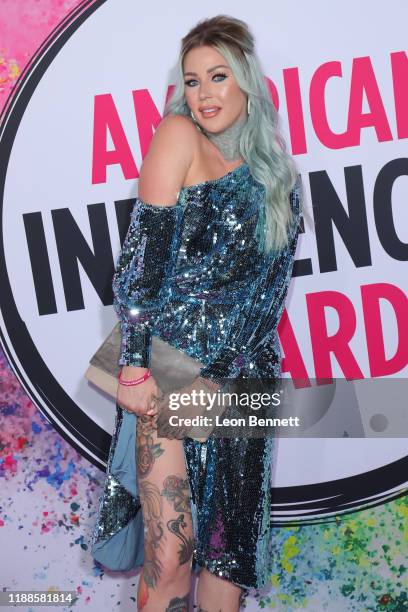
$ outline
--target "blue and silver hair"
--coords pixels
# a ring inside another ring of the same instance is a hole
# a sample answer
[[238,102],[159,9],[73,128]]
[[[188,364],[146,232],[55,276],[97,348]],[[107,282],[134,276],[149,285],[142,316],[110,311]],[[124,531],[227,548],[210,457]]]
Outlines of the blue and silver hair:
[[238,85],[250,101],[250,112],[243,128],[239,144],[240,154],[247,163],[254,178],[265,187],[266,202],[265,215],[261,217],[257,228],[260,248],[264,252],[279,250],[287,245],[289,227],[294,220],[289,203],[289,195],[297,180],[298,171],[291,155],[287,153],[285,142],[278,128],[278,115],[272,100],[261,69],[259,60],[254,49],[254,38],[244,21],[225,15],[219,15],[212,18],[202,20],[182,39],[181,48],[177,69],[178,74],[173,92],[164,109],[164,115],[173,114],[191,115],[184,95],[185,87],[183,72],[183,61],[189,50],[201,46],[212,46],[225,58],[233,73]]

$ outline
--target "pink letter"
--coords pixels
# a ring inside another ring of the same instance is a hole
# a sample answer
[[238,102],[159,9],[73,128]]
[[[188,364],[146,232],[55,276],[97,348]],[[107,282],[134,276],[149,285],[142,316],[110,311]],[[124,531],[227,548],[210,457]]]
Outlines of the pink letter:
[[284,82],[286,97],[287,109],[289,128],[293,154],[302,154],[307,152],[307,148],[304,121],[303,113],[301,92],[299,80],[299,72],[297,68],[292,68],[283,70]]
[[[92,184],[102,183],[106,183],[106,169],[108,165],[120,164],[125,178],[130,179],[138,178],[139,174],[129,145],[114,102],[110,94],[96,95],[94,101],[94,121],[93,144],[92,167]],[[115,148],[109,152],[107,149],[107,129],[109,129]]]
[[[388,283],[377,283],[361,287],[363,309],[366,331],[368,354],[370,366],[371,377],[390,375],[403,369],[408,364],[408,298],[401,289]],[[392,305],[396,318],[398,333],[398,346],[394,356],[387,360],[384,345],[384,336],[381,319],[380,304],[380,299],[385,299]]]
[[310,386],[310,383],[306,367],[303,360],[294,332],[287,313],[285,307],[278,325],[277,329],[284,353],[281,365],[281,373],[290,372],[296,388],[297,387],[296,382],[300,379],[302,382],[301,387]]
[[[342,293],[334,291],[323,291],[312,294],[306,294],[307,305],[309,317],[312,348],[315,366],[316,378],[332,378],[332,368],[330,358],[330,352],[334,354],[347,379],[365,378],[349,346],[350,341],[355,333],[356,325],[356,317],[352,302]],[[329,337],[326,326],[325,307],[332,307],[337,311],[339,319],[339,329],[334,335]]]
[[325,95],[325,89],[327,82],[331,77],[342,77],[341,62],[327,62],[317,69],[312,78],[310,86],[310,109],[312,121],[316,135],[322,143],[329,148],[334,149],[340,149],[350,145],[350,140],[347,132],[340,134],[333,133],[328,122],[326,110]]
[[[374,127],[377,137],[380,142],[392,140],[392,134],[388,122],[381,96],[371,62],[369,57],[354,58],[352,72],[348,124],[348,128],[350,136],[350,143],[355,145],[360,144],[360,132],[363,127]],[[366,113],[362,113],[363,97],[364,92],[365,92],[370,112]]]
[[157,128],[162,118],[159,113],[147,89],[133,91],[133,97],[136,119],[138,129],[142,160],[146,156],[153,134],[152,127]]
[[391,64],[393,81],[395,109],[396,115],[398,138],[403,139],[408,137],[408,60],[405,50],[400,52],[391,53]]

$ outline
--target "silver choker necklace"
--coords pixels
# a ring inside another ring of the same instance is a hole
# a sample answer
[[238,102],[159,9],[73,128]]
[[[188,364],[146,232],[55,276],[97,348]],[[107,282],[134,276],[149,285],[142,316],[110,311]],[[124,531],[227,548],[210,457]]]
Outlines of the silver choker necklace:
[[221,132],[215,133],[211,133],[201,127],[202,131],[214,145],[218,148],[225,159],[231,161],[238,159],[240,156],[239,143],[242,130],[247,121],[247,117],[243,117],[245,118],[236,120],[233,124]]

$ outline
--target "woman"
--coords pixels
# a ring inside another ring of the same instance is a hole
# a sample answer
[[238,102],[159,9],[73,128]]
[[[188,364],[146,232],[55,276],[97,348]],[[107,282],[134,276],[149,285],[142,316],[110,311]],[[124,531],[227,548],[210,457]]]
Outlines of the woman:
[[[279,377],[281,357],[276,333],[292,271],[300,221],[300,195],[295,167],[277,131],[277,117],[255,53],[252,35],[243,21],[222,15],[199,22],[182,40],[178,81],[141,167],[138,195],[113,279],[114,305],[121,321],[121,382],[118,386],[118,417],[109,455],[106,485],[93,542],[113,545],[121,534],[143,546],[143,567],[138,590],[138,609],[147,612],[165,610],[187,611],[192,567],[200,570],[196,602],[200,612],[238,611],[241,597],[250,587],[259,588],[267,582],[272,551],[269,525],[271,438],[219,438],[212,436],[202,443],[191,438],[171,439],[156,436],[162,393],[149,371],[153,334],[203,363],[196,386],[217,390],[229,379]],[[136,438],[119,443],[125,425],[137,415]],[[132,463],[132,442],[136,443],[136,468]],[[134,565],[141,564],[142,554],[133,558]],[[133,471],[138,470],[136,489]]]

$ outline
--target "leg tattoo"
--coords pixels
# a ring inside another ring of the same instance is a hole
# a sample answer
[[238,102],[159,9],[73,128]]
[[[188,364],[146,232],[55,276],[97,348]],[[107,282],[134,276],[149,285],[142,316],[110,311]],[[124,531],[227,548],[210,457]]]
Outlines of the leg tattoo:
[[187,479],[183,479],[175,475],[169,475],[164,481],[163,486],[162,495],[170,501],[174,502],[174,510],[181,512],[191,512],[190,505],[190,494],[188,478]]
[[182,542],[178,551],[179,557],[179,564],[182,565],[186,563],[191,559],[193,552],[194,545],[194,541],[191,537],[187,538],[185,536],[180,530],[180,527],[185,528],[187,527],[187,523],[184,520],[184,514],[180,514],[178,518],[169,520],[167,524],[168,529],[178,537]]
[[162,569],[162,565],[158,553],[163,549],[163,541],[166,537],[164,533],[163,522],[163,504],[159,489],[155,484],[148,481],[142,481],[140,484],[140,495],[144,502],[144,510],[145,533],[146,533],[145,544],[144,579],[148,587],[155,588]]
[[152,416],[154,417],[139,416],[137,426],[138,430],[137,433],[138,437],[137,450],[137,462],[138,478],[145,478],[152,470],[155,460],[163,454],[164,450],[161,446],[161,443],[153,443],[153,434],[156,430],[157,415]]
[[168,606],[166,607],[165,612],[188,612],[188,599],[189,593],[188,593],[183,597],[182,598],[176,597],[171,599]]
[[188,562],[193,554],[194,541],[191,536],[187,538],[181,531],[181,528],[186,528],[187,524],[184,519],[184,513],[188,513],[191,517],[190,498],[190,493],[188,479],[184,479],[176,475],[169,475],[164,481],[163,486],[162,495],[172,502],[174,510],[181,513],[178,518],[169,520],[167,524],[168,529],[178,537],[182,543],[178,552],[180,565]]

